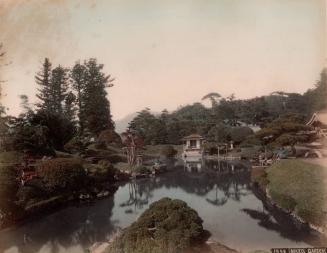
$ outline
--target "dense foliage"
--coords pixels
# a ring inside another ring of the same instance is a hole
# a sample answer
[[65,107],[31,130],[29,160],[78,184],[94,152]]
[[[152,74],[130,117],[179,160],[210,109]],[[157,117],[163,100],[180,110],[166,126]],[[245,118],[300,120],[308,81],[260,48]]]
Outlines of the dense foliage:
[[44,110],[40,110],[36,112],[31,111],[31,112],[18,118],[13,120],[12,136],[14,148],[16,150],[27,151],[34,154],[53,154],[53,150],[56,149],[60,150],[63,149],[65,143],[69,141],[74,136],[76,129],[73,123],[66,118],[63,114],[53,113]]
[[265,144],[271,144],[277,146],[294,145],[299,142],[306,142],[315,137],[305,133],[312,128],[304,124],[304,119],[303,115],[295,114],[288,114],[281,117],[266,125],[266,127],[257,132],[255,136]]
[[[227,142],[232,141],[236,143],[240,143],[246,140],[249,144],[248,138],[251,133],[250,127],[259,127],[264,128],[259,135],[251,139],[251,142],[257,142],[267,135],[274,135],[274,144],[279,145],[285,145],[292,144],[298,141],[305,141],[304,137],[295,136],[294,133],[299,130],[307,130],[303,125],[314,112],[326,108],[327,84],[327,72],[325,68],[321,74],[320,80],[316,83],[314,88],[310,89],[303,94],[293,93],[288,93],[280,91],[274,92],[269,95],[247,99],[236,99],[234,95],[224,98],[219,93],[210,93],[202,98],[211,100],[211,108],[207,108],[200,103],[196,103],[184,106],[170,113],[166,109],[160,115],[152,114],[149,108],[143,110],[130,122],[129,129],[135,131],[144,138],[145,144],[180,144],[183,137],[193,133],[198,133],[206,137],[207,140],[214,142]],[[289,116],[289,120],[278,127],[278,124]]]
[[73,139],[96,138],[103,130],[114,131],[114,125],[111,118],[110,105],[107,96],[106,88],[112,86],[113,79],[110,76],[103,73],[103,65],[97,63],[96,59],[89,59],[82,64],[76,63],[72,70],[59,66],[53,68],[49,59],[45,58],[44,62],[40,70],[36,75],[35,79],[38,86],[38,91],[36,95],[39,101],[36,105],[36,109],[28,102],[28,98],[25,94],[20,96],[21,100],[22,113],[17,117],[6,116],[4,111],[0,110],[0,134],[2,141],[0,147],[2,151],[11,150],[17,150],[26,152],[37,155],[54,155],[54,150],[64,150],[64,146]]
[[121,147],[122,145],[122,141],[120,137],[116,132],[111,129],[107,129],[99,133],[99,135],[97,139],[97,142],[100,144],[104,144],[104,147],[106,147],[110,145],[112,146],[116,146]]
[[18,207],[15,201],[16,201],[16,194],[18,190],[18,186],[19,182],[17,180],[17,176],[18,176],[17,172],[13,166],[3,165],[1,165],[0,168],[0,226],[1,224],[1,218],[6,217],[10,219],[11,218],[17,213],[18,209]]
[[[98,64],[96,59],[92,58],[81,64],[77,62],[71,71],[59,65],[59,66],[53,69],[49,59],[46,57],[41,70],[36,76],[36,81],[39,87],[37,96],[41,102],[37,104],[39,109],[49,114],[59,114],[64,116],[69,121],[75,123],[75,113],[78,109],[78,121],[80,133],[88,132],[92,134],[97,134],[101,131],[108,128],[113,128],[113,123],[111,117],[109,100],[106,98],[107,94],[106,88],[112,86],[113,79],[108,75],[103,74],[104,65]],[[69,83],[71,87],[69,91]]]
[[80,186],[85,184],[86,176],[86,172],[82,166],[82,164],[80,160],[73,158],[58,158],[44,161],[38,166],[37,170],[38,174],[42,179],[46,186],[49,191],[55,191],[59,192],[63,190],[68,191],[73,191],[80,188]]
[[184,252],[193,246],[205,242],[208,237],[208,232],[204,230],[202,225],[203,221],[198,215],[196,211],[190,208],[184,201],[178,200],[173,200],[168,198],[164,198],[151,204],[149,208],[141,215],[137,221],[123,231],[119,238],[117,238],[111,246],[109,250],[110,253],[122,253],[126,252],[143,253],[179,253]]

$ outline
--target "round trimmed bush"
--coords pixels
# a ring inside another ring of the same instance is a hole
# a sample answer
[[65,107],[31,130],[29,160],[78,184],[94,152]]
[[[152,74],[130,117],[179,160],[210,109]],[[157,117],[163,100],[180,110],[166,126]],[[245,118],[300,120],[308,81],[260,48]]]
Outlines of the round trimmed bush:
[[194,246],[203,244],[208,239],[209,233],[203,229],[202,220],[198,215],[196,211],[192,209],[183,201],[177,199],[173,200],[169,198],[164,198],[151,204],[149,208],[141,215],[137,221],[123,231],[121,235],[110,245],[108,253],[122,253],[126,252],[143,253],[179,253],[186,252]]
[[85,183],[86,177],[86,172],[82,166],[82,162],[78,159],[72,158],[57,158],[55,159],[47,160],[40,163],[37,169],[37,174],[41,177],[44,182],[46,187],[51,191],[54,190],[76,190],[80,188]]
[[108,146],[112,145],[115,146],[121,147],[122,145],[122,141],[120,136],[115,131],[111,129],[107,129],[107,130],[102,131],[99,135],[97,139],[98,144],[99,143],[102,143],[103,146],[104,144]]

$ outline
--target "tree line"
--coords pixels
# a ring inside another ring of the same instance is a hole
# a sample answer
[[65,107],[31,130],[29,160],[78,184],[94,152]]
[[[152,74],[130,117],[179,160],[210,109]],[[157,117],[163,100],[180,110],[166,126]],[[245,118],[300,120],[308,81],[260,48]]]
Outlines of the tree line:
[[113,128],[113,123],[110,111],[110,105],[107,96],[106,88],[113,86],[114,79],[109,75],[105,75],[103,72],[104,65],[98,64],[96,59],[92,58],[86,61],[82,64],[78,62],[70,69],[65,68],[60,65],[52,69],[49,59],[45,58],[41,71],[38,72],[35,78],[39,87],[37,96],[40,101],[37,105],[38,110],[53,114],[59,114],[64,116],[71,122],[75,122],[76,110],[78,119],[77,121],[79,133],[90,132],[88,133],[97,134],[102,130],[109,128]]
[[1,136],[7,136],[1,145],[6,150],[10,149],[15,150],[30,150],[36,153],[46,153],[55,150],[62,150],[65,144],[74,137],[83,138],[97,137],[103,130],[110,129],[114,129],[114,124],[110,110],[110,103],[107,97],[107,88],[113,86],[114,79],[109,75],[104,74],[104,65],[98,63],[95,58],[88,59],[82,63],[78,61],[72,68],[66,68],[61,65],[53,67],[49,59],[45,58],[40,70],[35,74],[35,81],[38,87],[36,96],[39,101],[34,105],[30,105],[27,95],[20,95],[23,112],[18,117],[6,116],[3,110],[1,117],[5,127],[1,132]]
[[[212,103],[210,108],[205,107],[202,103],[199,102],[181,107],[174,111],[169,113],[166,109],[159,114],[154,114],[148,107],[138,113],[138,114],[129,124],[128,128],[134,131],[144,138],[146,144],[180,144],[183,137],[193,133],[197,133],[205,136],[207,140],[214,142],[226,142],[233,141],[236,143],[240,143],[244,141],[250,142],[252,141],[257,143],[265,137],[262,131],[260,133],[249,140],[249,136],[253,135],[251,128],[260,128],[265,129],[266,133],[270,134],[275,131],[266,131],[266,129],[274,128],[276,131],[276,125],[281,124],[285,121],[288,124],[295,124],[292,131],[304,129],[303,125],[311,116],[313,112],[319,111],[326,108],[327,86],[327,71],[325,68],[321,73],[320,78],[315,84],[313,88],[309,89],[303,94],[278,91],[272,93],[268,95],[247,99],[237,99],[233,94],[227,97],[222,97],[219,93],[213,92],[204,96],[201,100],[208,100]],[[288,143],[285,136],[277,142],[283,144]],[[279,130],[279,134],[282,135],[284,130]]]

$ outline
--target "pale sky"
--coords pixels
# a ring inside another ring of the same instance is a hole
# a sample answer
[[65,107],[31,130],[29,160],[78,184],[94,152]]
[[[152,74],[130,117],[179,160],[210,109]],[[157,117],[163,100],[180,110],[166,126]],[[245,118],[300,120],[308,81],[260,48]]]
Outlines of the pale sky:
[[69,67],[77,60],[93,57],[105,65],[105,72],[116,78],[115,87],[108,89],[112,113],[115,119],[120,119],[130,113],[149,107],[154,111],[172,110],[180,106],[200,101],[203,96],[210,92],[217,92],[225,96],[235,93],[237,98],[247,98],[268,94],[273,91],[280,90],[302,93],[313,86],[325,64],[326,27],[325,10],[325,0],[148,0],[0,0],[0,38],[7,52],[7,60],[13,63],[1,69],[1,76],[8,81],[3,87],[5,95],[2,102],[10,109],[9,113],[16,114],[20,112],[18,95],[27,94],[34,103],[36,88],[34,76],[41,66],[44,57],[49,57],[54,65],[60,64]]

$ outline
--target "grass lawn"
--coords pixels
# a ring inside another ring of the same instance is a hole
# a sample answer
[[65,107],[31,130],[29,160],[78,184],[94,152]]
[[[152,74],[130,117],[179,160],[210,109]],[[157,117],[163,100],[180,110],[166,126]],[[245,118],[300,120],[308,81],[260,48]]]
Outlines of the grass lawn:
[[177,154],[178,156],[182,154],[182,145],[177,145],[163,144],[161,145],[147,145],[145,146],[143,151],[143,155],[154,157],[160,157],[158,156],[162,155],[162,151],[165,146],[171,146],[179,152]]
[[269,192],[272,198],[277,204],[286,209],[293,211],[304,220],[316,225],[323,225],[326,219],[326,209],[325,200],[327,199],[326,192],[324,185],[324,177],[326,168],[315,164],[309,163],[299,160],[281,160],[272,165],[267,171],[268,187]]

